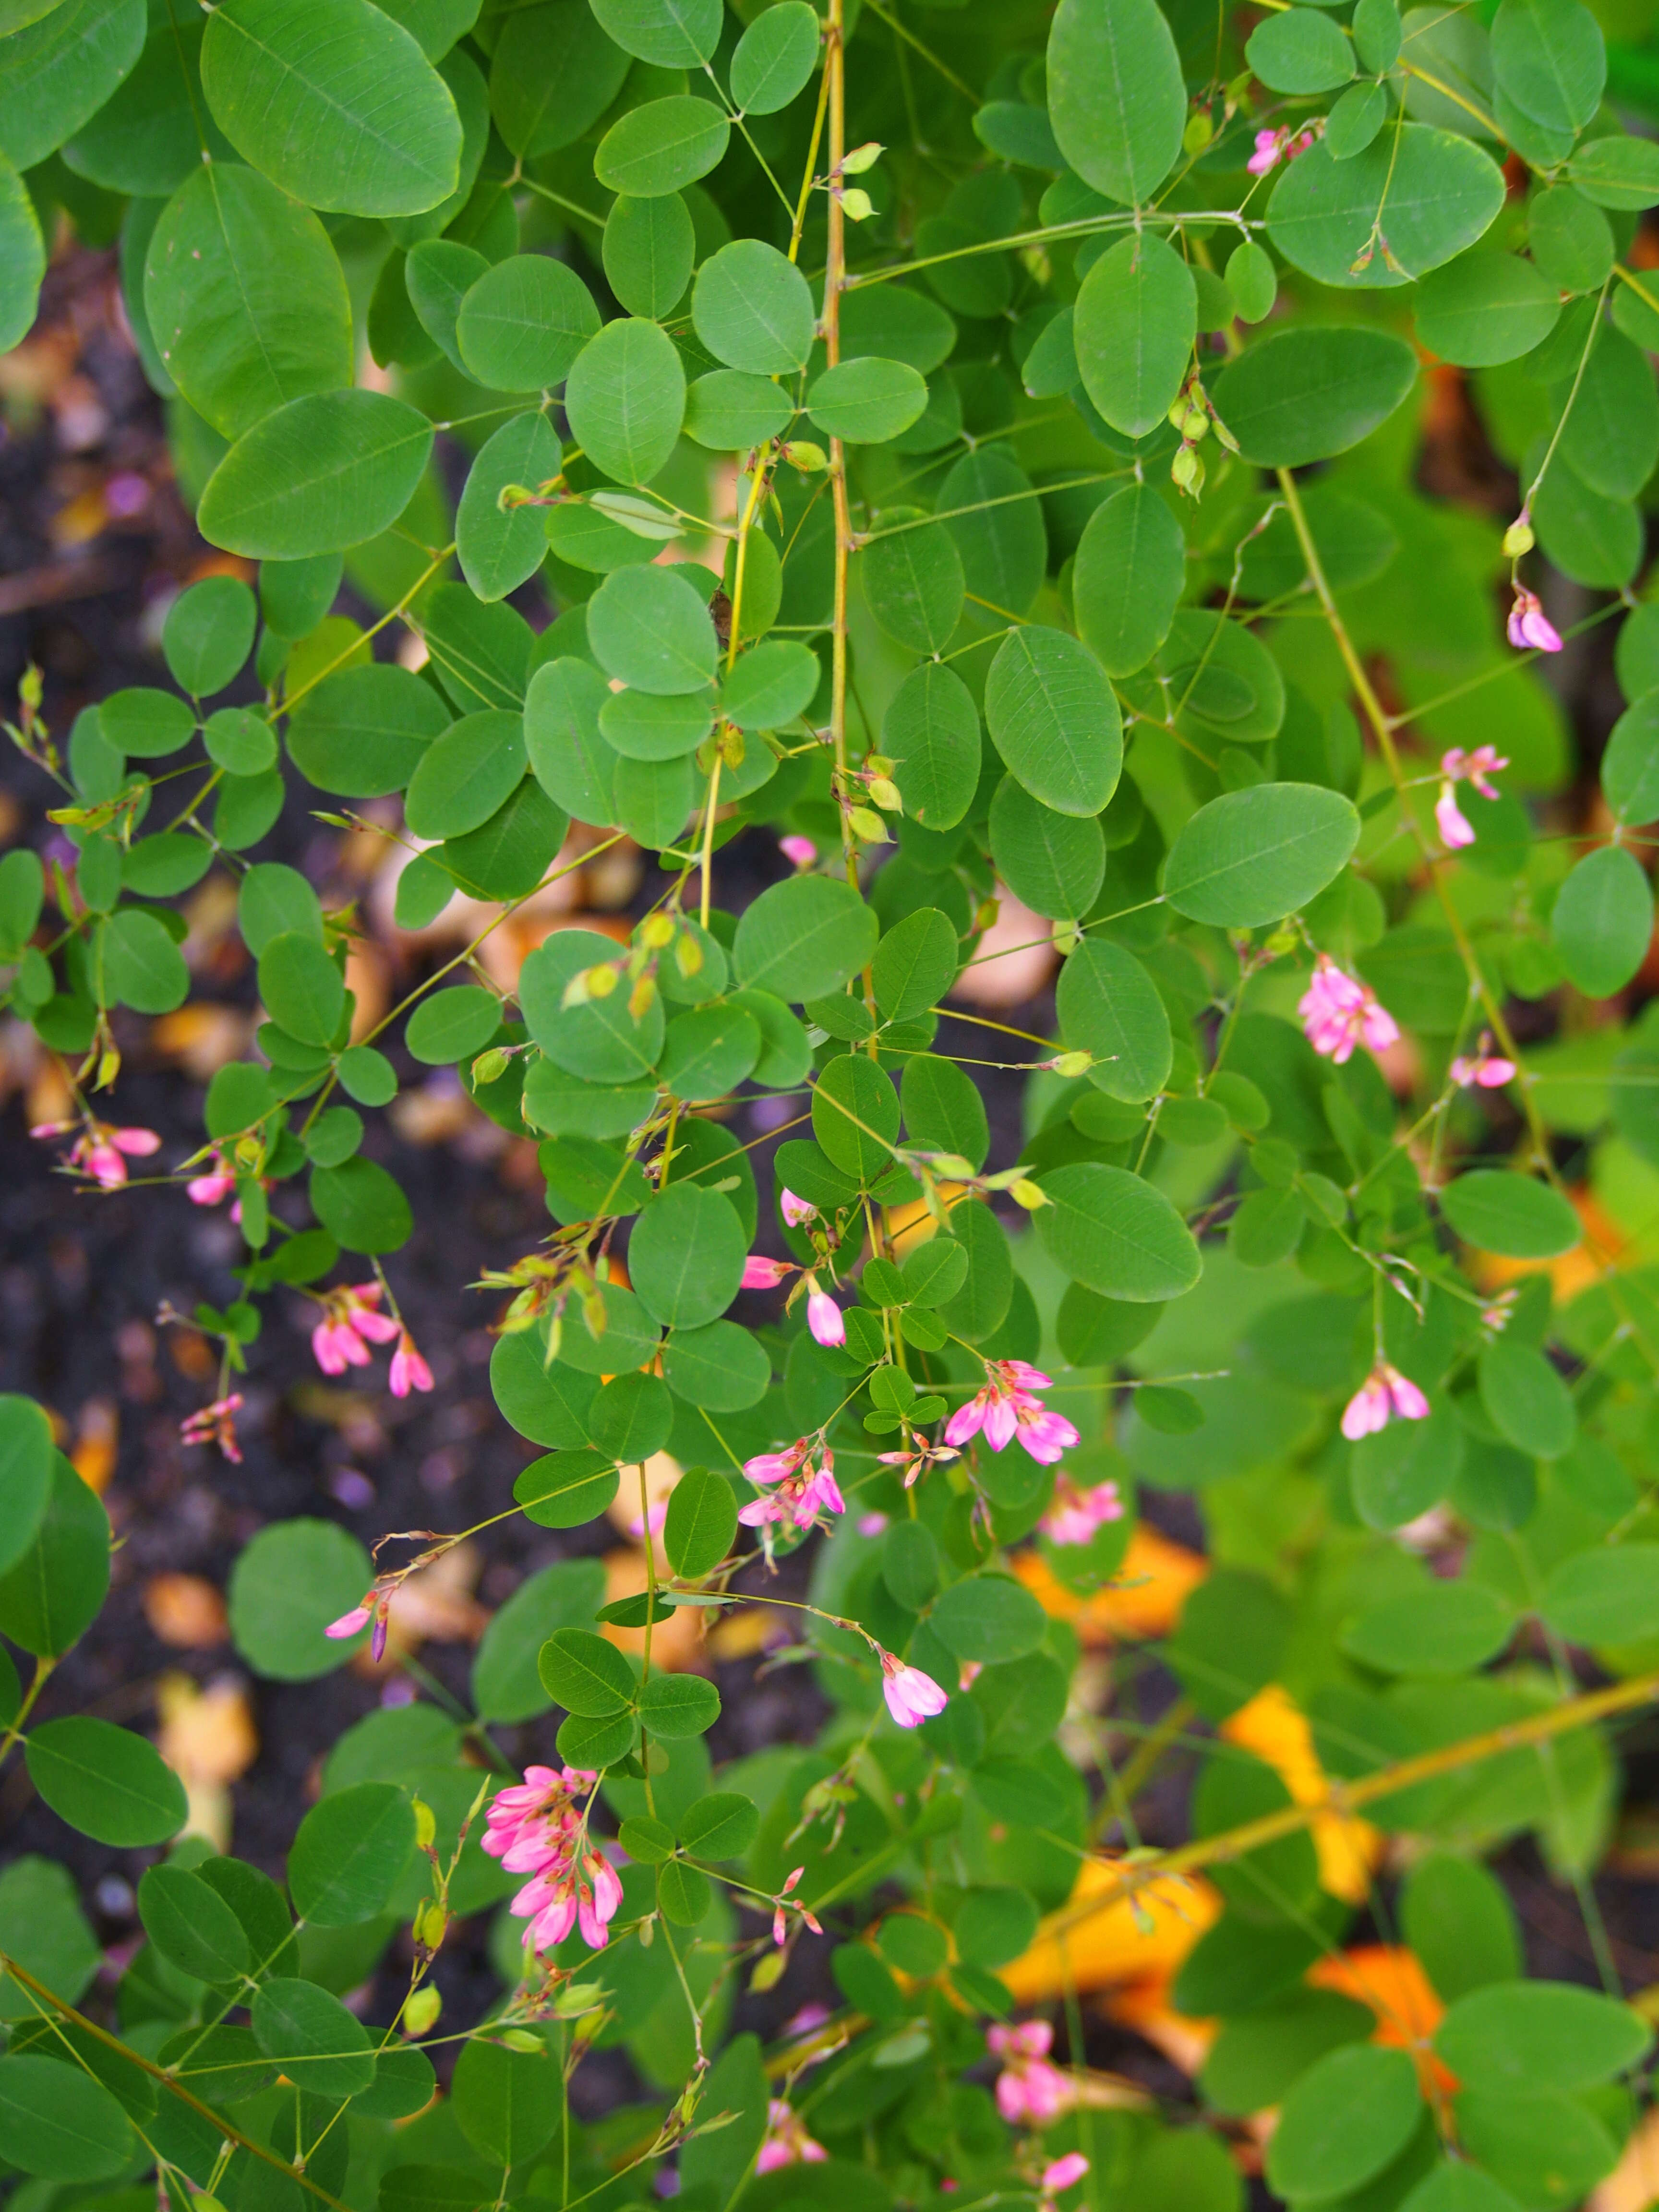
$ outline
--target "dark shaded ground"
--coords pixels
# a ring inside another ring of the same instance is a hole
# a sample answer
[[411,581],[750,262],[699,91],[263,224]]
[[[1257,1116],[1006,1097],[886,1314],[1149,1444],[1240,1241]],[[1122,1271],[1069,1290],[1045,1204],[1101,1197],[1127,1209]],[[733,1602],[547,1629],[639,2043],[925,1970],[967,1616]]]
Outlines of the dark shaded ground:
[[[264,1522],[304,1513],[335,1518],[369,1544],[391,1528],[462,1528],[500,1509],[533,1448],[515,1437],[496,1413],[487,1386],[493,1301],[462,1286],[533,1245],[544,1224],[538,1188],[503,1157],[402,1143],[374,1116],[367,1149],[394,1166],[414,1205],[416,1235],[393,1263],[399,1296],[438,1383],[433,1397],[404,1402],[321,1382],[306,1340],[315,1314],[297,1294],[274,1298],[246,1382],[245,1465],[180,1446],[177,1424],[211,1394],[198,1340],[151,1326],[160,1307],[230,1299],[240,1243],[228,1221],[159,1188],[100,1199],[52,1172],[52,1150],[27,1139],[15,1038],[6,1042],[9,1098],[0,1111],[0,1388],[37,1395],[72,1425],[88,1401],[112,1398],[119,1411],[119,1451],[106,1497],[122,1540],[106,1612],[48,1686],[40,1717],[80,1710],[148,1725],[157,1675],[179,1669],[205,1682],[234,1664],[227,1649],[178,1650],[161,1642],[144,1615],[144,1585],[160,1572],[197,1574],[222,1589],[238,1551]],[[56,338],[31,428],[27,394],[5,390],[11,425],[0,438],[0,696],[10,702],[26,664],[46,671],[47,721],[62,737],[79,707],[127,684],[165,680],[145,623],[156,594],[186,580],[204,550],[172,486],[161,420],[112,305],[112,255],[75,252],[49,278],[41,326]],[[313,1684],[251,1686],[260,1752],[235,1789],[234,1849],[277,1872],[322,1753],[378,1700],[378,1687],[348,1670]],[[74,1838],[36,1801],[19,1761],[0,1780],[5,1854],[39,1850],[70,1865],[112,1943],[134,1933],[130,1893],[146,1858]],[[814,1735],[823,1710],[806,1670],[787,1667],[757,1682],[747,1660],[720,1670],[726,1709],[711,1747],[720,1758]],[[148,1024],[129,1023],[119,1115],[160,1130],[169,1164],[199,1141],[202,1084],[150,1048]],[[1505,1862],[1536,1972],[1593,1979],[1592,1952],[1575,1900],[1520,1850]],[[487,1533],[477,1595],[492,1607],[542,1565],[614,1546],[608,1522],[555,1536],[514,1522]],[[1648,1881],[1606,1877],[1596,1886],[1626,1988],[1659,1981],[1659,1891]],[[1597,754],[1614,712],[1607,629],[1562,667],[1588,755]],[[482,1919],[453,1936],[437,1975],[455,2016],[471,2016],[495,1995]],[[40,817],[52,793],[39,773],[11,752],[0,758],[0,842],[43,842]],[[1187,2081],[1137,2039],[1097,2023],[1088,2055],[1175,2099],[1188,2094]],[[805,2000],[829,1996],[822,1946],[808,1947],[769,1998],[744,2001],[741,2015],[769,2032]],[[319,873],[335,850],[296,798],[262,854]],[[722,855],[724,896],[738,906],[777,870],[768,842],[753,836]],[[995,1165],[1018,1148],[1018,1078],[987,1073]],[[1184,1833],[1184,1777],[1175,1770],[1142,1806],[1149,1840]],[[1659,1798],[1659,1723],[1629,1735],[1632,1800]],[[471,1650],[454,1642],[427,1644],[421,1659],[441,1687],[464,1697]],[[599,2102],[630,2094],[627,2063],[613,2054],[589,2062],[583,2093]],[[549,1755],[553,1730],[548,1722],[496,1732],[509,1758]],[[1183,1501],[1158,1498],[1152,1510],[1171,1534],[1192,1540],[1196,1522]],[[127,479],[135,513],[109,520],[111,480]],[[248,978],[228,975],[213,994],[248,1004]],[[94,526],[77,544],[65,529],[79,502]],[[1010,1018],[1042,1034],[1049,1010],[1037,1006]],[[1153,1680],[1142,1710],[1154,1718],[1169,1689]]]

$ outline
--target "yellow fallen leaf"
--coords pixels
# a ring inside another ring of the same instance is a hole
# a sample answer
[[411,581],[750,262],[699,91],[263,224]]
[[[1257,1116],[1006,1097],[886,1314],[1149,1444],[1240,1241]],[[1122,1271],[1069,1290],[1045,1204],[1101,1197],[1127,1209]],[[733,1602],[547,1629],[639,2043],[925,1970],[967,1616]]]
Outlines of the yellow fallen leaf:
[[[666,1671],[698,1671],[706,1665],[700,1608],[676,1607],[667,1620],[656,1621],[651,1630],[652,1667]],[[631,1546],[608,1553],[602,1560],[606,1574],[605,1603],[644,1592],[648,1583],[643,1548]],[[636,1655],[644,1653],[646,1630],[605,1623],[600,1632],[621,1650]],[[659,1557],[659,1576],[663,1572]]]
[[[1220,1899],[1211,1884],[1196,1876],[1161,1876],[1140,1890],[1133,1904],[1123,1897],[1057,1937],[1045,1923],[1024,1954],[998,1972],[1021,2005],[1063,1996],[1068,1986],[1080,1993],[1171,1973],[1221,1911]],[[1121,1881],[1123,1863],[1091,1858],[1082,1864],[1069,1905],[1101,1895]]]
[[1122,1565],[1110,1586],[1085,1599],[1064,1588],[1036,1552],[1016,1555],[1013,1571],[1050,1615],[1073,1624],[1085,1644],[1099,1644],[1123,1638],[1156,1638],[1168,1634],[1176,1624],[1187,1595],[1209,1572],[1208,1560],[1166,1538],[1146,1522],[1137,1523]]
[[99,1396],[85,1402],[77,1417],[76,1441],[69,1455],[72,1465],[90,1490],[101,1497],[113,1474],[117,1460],[119,1435],[118,1409],[114,1399]]
[[145,1585],[143,1595],[143,1612],[153,1631],[161,1641],[180,1649],[207,1649],[224,1643],[228,1634],[226,1605],[219,1590],[204,1577],[181,1573],[153,1576]]
[[1360,1945],[1317,1961],[1305,1977],[1310,1985],[1331,1990],[1369,2007],[1377,2016],[1376,2042],[1406,2049],[1425,2043],[1438,2025],[1445,2008],[1414,1953],[1403,1945]]
[[258,1740],[246,1693],[241,1683],[233,1677],[220,1678],[202,1689],[186,1675],[171,1673],[159,1680],[156,1694],[161,1723],[156,1746],[165,1761],[179,1776],[186,1791],[187,1814],[184,1832],[204,1836],[222,1852],[229,1849],[232,1822],[230,1785],[247,1769],[258,1752]]
[[1644,2212],[1659,2198],[1659,2110],[1650,2110],[1641,2119],[1628,2139],[1614,2171],[1598,2185],[1587,2199],[1587,2212]]
[[[1297,1804],[1319,1803],[1327,1798],[1329,1784],[1316,1754],[1308,1721],[1281,1686],[1273,1683],[1219,1726],[1222,1737],[1255,1753],[1276,1771]],[[1311,1826],[1322,1888],[1346,1902],[1358,1905],[1369,1895],[1371,1877],[1383,1854],[1384,1842],[1381,1833],[1366,1820],[1325,1813],[1316,1818]]]

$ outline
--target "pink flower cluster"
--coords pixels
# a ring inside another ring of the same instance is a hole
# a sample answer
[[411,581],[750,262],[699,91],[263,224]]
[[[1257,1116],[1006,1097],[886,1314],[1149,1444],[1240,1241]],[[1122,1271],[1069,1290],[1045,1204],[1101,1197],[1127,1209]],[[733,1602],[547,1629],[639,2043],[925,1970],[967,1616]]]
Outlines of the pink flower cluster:
[[188,1446],[211,1441],[217,1443],[222,1457],[231,1463],[240,1464],[244,1457],[235,1432],[235,1416],[245,1402],[241,1393],[233,1393],[189,1415],[180,1425],[180,1440]]
[[[757,1455],[744,1463],[744,1475],[756,1486],[777,1486],[739,1510],[738,1519],[746,1526],[762,1528],[771,1524],[789,1522],[800,1530],[814,1526],[821,1512],[845,1513],[845,1501],[835,1480],[833,1454],[821,1434],[799,1439],[784,1452]],[[821,1463],[813,1464],[821,1451]]]
[[1277,129],[1263,128],[1255,132],[1255,150],[1246,164],[1248,173],[1258,177],[1267,175],[1282,158],[1287,162],[1310,149],[1318,134],[1312,126],[1299,130],[1288,126]]
[[1032,1393],[1038,1389],[1051,1387],[1051,1378],[1028,1363],[1020,1360],[986,1361],[986,1382],[978,1392],[952,1415],[945,1431],[946,1443],[959,1448],[981,1431],[992,1449],[1000,1452],[1016,1438],[1030,1455],[1041,1465],[1057,1463],[1064,1450],[1079,1443],[1079,1432],[1066,1417],[1046,1408]]
[[387,1637],[392,1585],[378,1583],[372,1584],[359,1604],[328,1625],[323,1632],[330,1640],[349,1640],[373,1623],[370,1652],[371,1661],[377,1665],[384,1655]]
[[1510,764],[1506,757],[1498,755],[1495,747],[1487,744],[1467,752],[1462,748],[1451,748],[1443,756],[1441,765],[1443,778],[1435,809],[1436,821],[1443,841],[1449,850],[1467,847],[1475,842],[1475,831],[1458,806],[1455,787],[1459,781],[1467,780],[1481,798],[1494,801],[1501,795],[1489,777]]
[[1515,596],[1506,628],[1508,641],[1517,649],[1531,649],[1556,653],[1563,649],[1563,640],[1544,613],[1541,604],[1535,594],[1516,583],[1514,587]]
[[397,1342],[390,1367],[389,1385],[392,1395],[402,1399],[412,1390],[428,1392],[434,1387],[431,1372],[408,1331],[398,1321],[378,1310],[384,1287],[376,1281],[335,1289],[321,1295],[325,1315],[312,1332],[312,1345],[317,1363],[325,1375],[337,1376],[371,1363],[370,1344]]
[[817,846],[813,840],[803,835],[791,834],[779,839],[779,849],[798,871],[815,866],[818,857]]
[[1452,1060],[1449,1071],[1451,1081],[1461,1087],[1471,1085],[1485,1088],[1500,1088],[1515,1079],[1518,1072],[1515,1063],[1504,1056],[1492,1053],[1491,1032],[1482,1031],[1479,1051],[1474,1057],[1460,1056]]
[[781,1948],[787,1941],[787,1909],[797,1910],[807,1929],[821,1936],[823,1931],[820,1923],[811,1910],[799,1900],[793,1900],[787,1909],[785,1904],[805,1872],[804,1865],[794,1868],[787,1877],[775,1899],[772,1926],[773,1941],[776,1947]]
[[1088,1544],[1102,1526],[1123,1519],[1125,1510],[1116,1482],[1110,1480],[1081,1489],[1063,1475],[1058,1478],[1054,1496],[1039,1524],[1043,1534],[1057,1545],[1076,1547]]
[[127,1179],[126,1158],[151,1157],[159,1150],[161,1139],[155,1132],[139,1127],[114,1127],[88,1118],[84,1125],[70,1121],[37,1125],[29,1131],[33,1138],[46,1140],[79,1132],[67,1156],[67,1164],[90,1177],[103,1189],[122,1187]]
[[893,1653],[881,1652],[884,1695],[891,1717],[900,1728],[914,1728],[942,1712],[948,1703],[948,1693],[925,1672],[898,1659]]
[[1344,1410],[1340,1425],[1342,1435],[1352,1442],[1383,1429],[1393,1416],[1413,1421],[1427,1418],[1431,1410],[1427,1399],[1419,1387],[1388,1362],[1379,1362]]
[[605,1948],[609,1925],[622,1901],[622,1887],[615,1870],[599,1852],[586,1849],[586,1808],[578,1808],[577,1796],[591,1797],[598,1784],[597,1774],[580,1770],[530,1765],[522,1784],[498,1790],[488,1810],[482,1848],[511,1873],[529,1873],[533,1878],[512,1899],[510,1911],[530,1921],[529,1939],[538,1951],[551,1950],[577,1928],[591,1949]]
[[1310,1043],[1317,1053],[1332,1058],[1337,1066],[1345,1065],[1359,1042],[1374,1052],[1397,1042],[1401,1032],[1393,1018],[1381,1006],[1370,988],[1339,968],[1326,954],[1317,957],[1312,979],[1297,1007]]
[[1052,2161],[1045,2166],[1041,2177],[1041,2203],[1045,2207],[1050,2207],[1055,2195],[1081,2180],[1090,2170],[1090,2160],[1081,2153],[1073,2152]]
[[1064,2115],[1077,2101],[1072,2079],[1048,2058],[1054,2031],[1047,2021],[1030,2021],[1013,2027],[992,2026],[986,2038],[991,2052],[1004,2062],[995,2086],[996,2103],[1004,2118],[1011,2124],[1046,2127]]
[[[834,1298],[821,1288],[816,1273],[806,1273],[808,1328],[817,1343],[830,1347],[843,1345],[846,1340],[845,1319]],[[752,1254],[745,1261],[740,1287],[749,1290],[778,1287],[790,1274],[803,1272],[798,1263],[778,1261]],[[793,1225],[799,1225],[790,1212],[793,1194],[785,1190],[781,1195],[785,1218]],[[807,1209],[806,1218],[816,1218],[814,1209]]]
[[767,2130],[755,2163],[757,2173],[764,2173],[797,2162],[815,2163],[827,2160],[829,2154],[825,2148],[807,2134],[805,2123],[786,2100],[774,2099],[769,2101]]

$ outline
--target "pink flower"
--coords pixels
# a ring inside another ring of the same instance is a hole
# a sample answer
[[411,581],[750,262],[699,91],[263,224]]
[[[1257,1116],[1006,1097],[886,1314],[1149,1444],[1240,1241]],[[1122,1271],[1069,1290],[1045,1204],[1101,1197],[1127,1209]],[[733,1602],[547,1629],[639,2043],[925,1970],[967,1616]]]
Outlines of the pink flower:
[[212,1149],[213,1165],[210,1170],[190,1180],[186,1185],[187,1195],[191,1202],[204,1206],[216,1206],[235,1191],[236,1173],[218,1146]]
[[1307,150],[1315,142],[1316,131],[1313,127],[1297,131],[1287,126],[1279,129],[1262,128],[1255,133],[1255,151],[1245,165],[1249,173],[1258,177],[1267,175],[1283,157],[1287,162]]
[[805,2123],[785,2100],[775,2099],[769,2101],[767,2131],[756,2161],[757,2172],[764,2173],[798,2162],[821,2162],[828,2160],[829,2153],[806,2133]]
[[915,1439],[910,1449],[877,1455],[880,1463],[904,1468],[903,1485],[906,1489],[911,1488],[929,1465],[947,1463],[962,1456],[958,1449],[945,1444],[928,1444]]
[[590,1796],[599,1783],[597,1774],[582,1770],[532,1765],[526,1770],[524,1783],[500,1789],[487,1808],[482,1849],[501,1861],[507,1871],[538,1873],[571,1856],[581,1835],[582,1814],[574,1799]]
[[[122,1187],[127,1180],[126,1158],[146,1158],[158,1152],[161,1140],[155,1132],[139,1127],[115,1127],[88,1117],[67,1157],[69,1165],[88,1175],[103,1189]],[[68,1133],[78,1125],[71,1121],[36,1125],[30,1133],[35,1139],[46,1139]]]
[[376,1310],[384,1291],[378,1281],[332,1290],[321,1295],[325,1316],[311,1334],[313,1353],[322,1371],[330,1376],[343,1374],[349,1367],[369,1364],[369,1343],[386,1343],[404,1335],[398,1321]]
[[387,1638],[390,1605],[394,1584],[378,1582],[372,1585],[359,1605],[329,1625],[323,1632],[329,1639],[345,1640],[354,1637],[372,1622],[373,1627],[369,1650],[372,1661],[378,1664],[384,1653]]
[[180,1425],[181,1441],[188,1446],[210,1441],[216,1443],[223,1458],[234,1464],[241,1464],[243,1456],[235,1432],[234,1416],[245,1403],[241,1393],[232,1393],[186,1418]]
[[1036,1389],[1050,1387],[1050,1378],[1024,1361],[986,1361],[986,1382],[977,1393],[952,1416],[944,1432],[946,1444],[959,1447],[981,1431],[992,1449],[1000,1452],[1016,1438],[1036,1462],[1044,1465],[1057,1463],[1064,1450],[1079,1443],[1078,1431],[1064,1416],[1044,1408],[1032,1393]]
[[846,1326],[842,1312],[830,1295],[818,1288],[815,1282],[807,1299],[807,1319],[810,1334],[820,1346],[832,1348],[846,1342]]
[[1548,620],[1536,595],[1517,583],[1515,586],[1515,598],[1506,626],[1509,642],[1516,648],[1555,653],[1563,650],[1563,640]]
[[[805,1870],[804,1865],[794,1868],[785,1881],[779,1893],[774,1900],[775,1909],[772,1927],[773,1940],[776,1947],[782,1948],[787,1939],[786,1900],[800,1881]],[[820,1923],[811,1910],[798,1900],[794,1900],[792,1908],[799,1911],[805,1924],[815,1933],[822,1936],[823,1930]]]
[[407,1329],[401,1333],[398,1347],[390,1364],[389,1386],[392,1395],[404,1398],[413,1390],[427,1393],[434,1389],[434,1381],[429,1367],[417,1350]]
[[1054,1498],[1038,1526],[1054,1544],[1073,1547],[1088,1544],[1101,1526],[1123,1518],[1125,1509],[1115,1482],[1109,1480],[1082,1491],[1063,1476],[1058,1479]]
[[1494,745],[1486,744],[1467,752],[1462,748],[1450,748],[1441,758],[1443,781],[1435,808],[1436,818],[1443,843],[1451,850],[1474,844],[1476,834],[1457,805],[1455,783],[1466,778],[1481,798],[1495,801],[1501,794],[1490,780],[1492,775],[1510,765],[1507,758],[1498,755]]
[[1374,1052],[1396,1042],[1400,1034],[1396,1023],[1378,1002],[1369,987],[1342,971],[1327,955],[1319,954],[1310,985],[1297,1006],[1309,1042],[1317,1053],[1332,1058],[1337,1066],[1345,1065],[1360,1042]]
[[1413,1420],[1426,1419],[1431,1410],[1427,1399],[1419,1387],[1388,1362],[1380,1362],[1345,1408],[1340,1425],[1342,1435],[1352,1442],[1382,1429],[1393,1416]]
[[813,840],[802,835],[792,834],[779,839],[779,849],[799,871],[814,866],[818,857],[817,847]]
[[1073,2152],[1050,2163],[1042,2172],[1041,2185],[1045,2195],[1060,2191],[1081,2180],[1090,2169],[1090,2160],[1081,2153]]
[[621,1883],[610,1863],[595,1851],[550,1864],[513,1898],[509,1909],[515,1916],[531,1920],[528,1940],[538,1951],[551,1950],[576,1928],[591,1949],[605,1948],[608,1942],[608,1925],[623,1900]]
[[[858,1534],[866,1539],[872,1539],[884,1534],[889,1524],[889,1516],[884,1511],[872,1510],[861,1515],[856,1525]],[[902,1459],[905,1455],[885,1455]]]
[[[741,1507],[738,1517],[744,1525],[768,1530],[774,1525],[789,1523],[802,1530],[813,1526],[821,1511],[842,1515],[847,1509],[833,1473],[833,1455],[821,1436],[799,1439],[785,1452],[757,1455],[744,1464],[744,1474],[753,1484],[776,1486],[770,1492]],[[823,1462],[816,1468],[812,1462],[821,1450]]]
[[1478,1054],[1473,1057],[1460,1056],[1452,1061],[1449,1072],[1451,1080],[1459,1086],[1474,1085],[1485,1088],[1499,1088],[1514,1080],[1518,1072],[1513,1061],[1491,1052],[1492,1038],[1489,1031],[1482,1031]]
[[1010,2027],[994,2026],[987,2032],[988,2046],[1005,2064],[995,2087],[996,2101],[1004,2118],[1012,2124],[1049,2125],[1073,2106],[1077,2094],[1070,2078],[1048,2058],[1054,2031],[1047,2021],[1031,2021]]
[[913,1728],[944,1711],[948,1702],[948,1693],[926,1673],[902,1662],[891,1653],[881,1652],[884,1695],[890,1715],[900,1728]]
[[794,1263],[787,1263],[752,1254],[745,1261],[740,1287],[751,1290],[778,1287],[795,1269]]
[[1453,784],[1448,781],[1441,785],[1435,808],[1435,818],[1443,844],[1449,849],[1465,848],[1475,842],[1475,831],[1458,806]]
[[372,1590],[365,1601],[327,1626],[324,1632],[326,1638],[336,1640],[344,1640],[354,1637],[368,1626],[374,1612]]
[[779,1198],[780,1209],[784,1221],[789,1227],[801,1227],[818,1218],[817,1207],[784,1187],[780,1190]]

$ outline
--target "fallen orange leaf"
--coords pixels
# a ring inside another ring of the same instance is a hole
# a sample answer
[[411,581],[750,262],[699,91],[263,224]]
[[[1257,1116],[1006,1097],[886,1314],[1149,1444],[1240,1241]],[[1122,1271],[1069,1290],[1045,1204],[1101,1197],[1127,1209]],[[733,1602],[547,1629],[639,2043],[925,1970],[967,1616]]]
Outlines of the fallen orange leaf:
[[[1255,1754],[1276,1771],[1297,1804],[1320,1803],[1328,1798],[1329,1784],[1318,1759],[1307,1719],[1280,1685],[1271,1684],[1219,1726],[1220,1735]],[[1380,1832],[1364,1820],[1324,1813],[1311,1823],[1322,1887],[1347,1903],[1360,1904],[1369,1893],[1372,1874],[1385,1848]]]
[[1113,1583],[1085,1600],[1063,1587],[1036,1552],[1016,1555],[1013,1571],[1051,1616],[1071,1622],[1085,1644],[1101,1644],[1125,1638],[1152,1638],[1167,1635],[1177,1623],[1187,1595],[1209,1572],[1208,1560],[1167,1538],[1146,1522],[1137,1523],[1122,1564]]
[[[1220,1899],[1212,1887],[1200,1878],[1175,1875],[1158,1878],[1141,1889],[1133,1903],[1122,1897],[1060,1936],[1042,1928],[1024,1954],[998,1972],[1020,2004],[1030,2004],[1063,1995],[1068,1988],[1082,1993],[1171,1973],[1220,1911]],[[1123,1864],[1093,1857],[1083,1863],[1067,1908],[1103,1894],[1121,1881]]]

